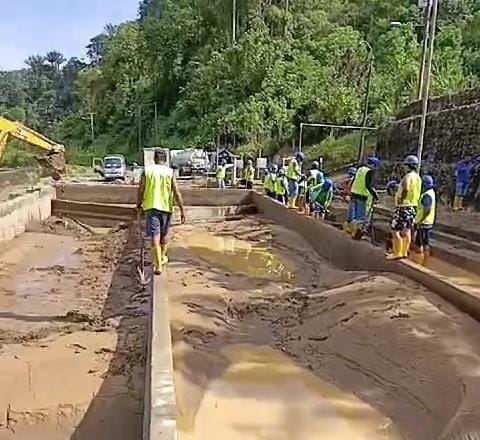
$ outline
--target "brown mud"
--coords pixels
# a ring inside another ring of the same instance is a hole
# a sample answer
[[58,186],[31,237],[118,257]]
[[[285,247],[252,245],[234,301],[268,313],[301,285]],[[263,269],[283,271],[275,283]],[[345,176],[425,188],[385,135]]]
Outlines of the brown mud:
[[51,218],[45,225],[38,226],[0,248],[0,440],[30,440],[37,439],[60,440],[114,439],[136,440],[141,438],[148,306],[150,292],[141,288],[135,279],[136,254],[134,238],[129,230],[114,230],[109,233],[90,234],[81,226]]
[[480,430],[480,409],[477,399],[480,389],[480,325],[419,285],[400,276],[343,271],[322,260],[298,235],[279,226],[254,219],[205,225],[187,225],[175,228],[169,269],[165,275],[166,290],[169,295],[174,355],[179,433],[179,440],[226,439],[232,440],[349,439],[409,439],[422,440],[467,438]]

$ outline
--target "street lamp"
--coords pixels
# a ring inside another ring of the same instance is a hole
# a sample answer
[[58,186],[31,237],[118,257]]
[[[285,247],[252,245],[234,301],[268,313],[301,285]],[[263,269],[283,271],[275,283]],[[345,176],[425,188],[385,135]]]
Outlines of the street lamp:
[[439,0],[432,0],[428,2],[427,8],[431,8],[431,14],[429,14],[429,30],[427,50],[424,69],[425,74],[424,83],[422,89],[422,113],[421,117],[419,138],[417,155],[419,159],[419,163],[418,172],[421,169],[425,135],[426,129],[426,123],[430,90],[431,75],[436,31],[436,25],[438,13]]
[[[369,61],[367,77],[367,82],[365,94],[362,124],[360,124],[364,127],[366,126],[368,119],[368,111],[370,99],[371,87],[373,73],[374,61],[374,55],[372,47],[365,39],[364,44],[366,45],[369,55]],[[360,139],[357,161],[361,163],[364,153],[365,135],[365,131],[366,130],[362,129]]]

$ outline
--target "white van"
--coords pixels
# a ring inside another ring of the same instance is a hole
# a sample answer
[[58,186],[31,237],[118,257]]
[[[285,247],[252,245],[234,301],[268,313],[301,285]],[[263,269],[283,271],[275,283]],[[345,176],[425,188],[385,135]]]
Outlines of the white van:
[[125,181],[126,177],[126,163],[125,159],[123,155],[111,155],[113,156],[108,156],[103,159],[103,173],[105,180],[121,180]]

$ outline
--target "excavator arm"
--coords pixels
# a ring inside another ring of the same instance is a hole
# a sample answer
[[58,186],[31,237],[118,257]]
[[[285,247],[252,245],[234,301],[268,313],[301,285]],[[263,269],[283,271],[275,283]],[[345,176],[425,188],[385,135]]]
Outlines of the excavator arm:
[[0,160],[2,159],[9,139],[11,137],[27,143],[28,144],[46,151],[46,153],[43,157],[37,158],[42,166],[48,170],[54,178],[58,180],[62,174],[65,174],[65,159],[64,154],[65,150],[64,146],[57,143],[17,121],[13,122],[5,118],[0,118]]

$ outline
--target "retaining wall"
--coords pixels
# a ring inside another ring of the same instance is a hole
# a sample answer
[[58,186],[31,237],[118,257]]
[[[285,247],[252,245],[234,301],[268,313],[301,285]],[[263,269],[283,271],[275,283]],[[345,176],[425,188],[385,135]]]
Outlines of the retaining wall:
[[34,190],[24,195],[0,204],[0,243],[6,241],[10,240],[23,233],[31,222],[45,221],[51,214],[51,203],[54,196],[54,190],[50,187],[44,187]]
[[383,249],[373,246],[367,242],[355,241],[336,228],[324,222],[320,222],[290,210],[274,201],[256,193],[251,193],[251,200],[257,206],[260,213],[278,223],[297,232],[323,257],[343,269],[378,272],[388,272],[401,275],[411,279],[425,286],[480,322],[480,289],[473,287],[466,287],[457,285],[451,282],[448,276],[442,275],[408,261],[386,261]]
[[[69,184],[56,184],[56,197],[60,200],[67,200],[80,202],[106,204],[131,205],[136,205],[137,199],[138,185],[116,185],[94,184]],[[248,191],[237,189],[230,189],[223,191],[211,188],[186,188],[180,187],[185,206],[225,206],[238,205],[248,195]]]

